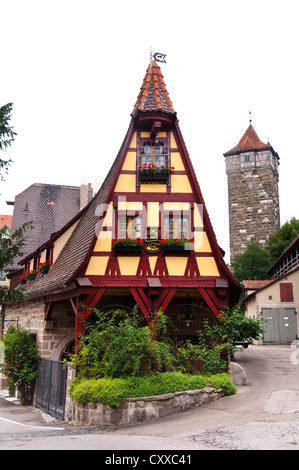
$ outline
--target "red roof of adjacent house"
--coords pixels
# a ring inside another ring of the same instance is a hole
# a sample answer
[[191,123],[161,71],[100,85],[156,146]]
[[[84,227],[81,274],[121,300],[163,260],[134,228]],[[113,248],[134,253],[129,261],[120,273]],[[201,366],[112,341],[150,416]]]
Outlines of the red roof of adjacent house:
[[154,59],[149,65],[146,72],[141,88],[131,115],[135,117],[138,112],[155,111],[163,111],[172,114],[176,114],[166,88],[163,75],[160,68]]
[[248,290],[257,290],[267,285],[273,281],[269,280],[243,280],[242,283],[245,289]]
[[12,215],[0,215],[0,229],[6,226],[10,229],[11,229],[12,219]]
[[264,149],[268,149],[272,148],[271,144],[269,142],[266,144],[261,141],[255,130],[251,124],[249,126],[242,137],[237,145],[233,148],[224,154],[224,156],[231,155],[237,153],[238,153],[249,150]]

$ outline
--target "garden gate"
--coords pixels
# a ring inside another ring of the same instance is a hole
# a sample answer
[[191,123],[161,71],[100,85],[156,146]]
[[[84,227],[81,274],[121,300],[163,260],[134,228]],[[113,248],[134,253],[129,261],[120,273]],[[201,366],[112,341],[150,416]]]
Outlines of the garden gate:
[[65,363],[61,361],[57,361],[41,358],[39,358],[39,373],[37,381],[36,401],[34,405],[47,413],[63,421],[65,412],[66,378],[67,380],[67,367]]

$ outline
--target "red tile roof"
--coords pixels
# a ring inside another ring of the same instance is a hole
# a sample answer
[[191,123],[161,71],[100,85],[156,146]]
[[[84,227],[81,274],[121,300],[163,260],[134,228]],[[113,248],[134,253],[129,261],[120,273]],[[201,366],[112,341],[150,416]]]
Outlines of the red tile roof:
[[0,215],[0,228],[2,228],[6,225],[10,230],[11,228],[12,220],[12,216],[10,215]]
[[144,79],[132,113],[131,112],[132,118],[136,116],[138,112],[155,111],[163,111],[172,114],[176,114],[166,88],[161,70],[154,59],[148,67]]
[[238,153],[249,150],[262,149],[268,149],[272,148],[270,143],[269,142],[266,144],[261,141],[255,130],[251,124],[249,126],[242,137],[237,145],[233,148],[224,154],[224,156],[231,155],[237,153]]
[[243,280],[242,283],[245,289],[248,290],[257,290],[267,285],[273,281],[269,280]]

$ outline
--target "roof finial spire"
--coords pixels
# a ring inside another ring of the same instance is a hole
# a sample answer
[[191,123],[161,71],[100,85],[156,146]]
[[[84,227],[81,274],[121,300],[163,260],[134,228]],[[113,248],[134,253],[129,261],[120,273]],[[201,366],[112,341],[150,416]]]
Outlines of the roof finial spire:
[[251,111],[249,111],[249,120],[250,126],[252,124]]

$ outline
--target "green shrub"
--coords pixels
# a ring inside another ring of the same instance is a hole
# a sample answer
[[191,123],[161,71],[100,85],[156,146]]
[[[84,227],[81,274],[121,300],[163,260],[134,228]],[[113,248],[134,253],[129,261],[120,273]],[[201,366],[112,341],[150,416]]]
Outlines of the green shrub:
[[118,408],[125,398],[132,397],[138,397],[159,395],[181,391],[201,389],[209,385],[217,389],[222,388],[225,395],[229,395],[234,394],[236,390],[229,375],[224,373],[214,375],[204,376],[199,374],[191,375],[183,374],[180,372],[166,372],[168,373],[153,374],[142,377],[105,378],[95,379],[75,379],[72,383],[70,389],[70,393],[77,402],[83,402],[88,401],[105,403]]
[[166,326],[168,318],[161,312],[151,315],[151,325],[145,324],[145,319],[138,314],[138,308],[129,313],[119,310],[104,312],[96,311],[97,322],[86,329],[87,335],[81,338],[79,353],[71,359],[78,369],[80,377],[91,378],[112,377],[116,378],[126,375],[139,376],[154,371],[161,371],[171,366],[173,360],[170,344],[163,338],[167,330]]
[[1,366],[1,372],[7,377],[9,385],[9,389],[11,392],[18,390],[20,397],[20,401],[22,405],[32,404],[35,382],[38,375],[38,347],[36,343],[34,334],[19,326],[11,325],[3,336],[3,340],[5,356],[4,362]]
[[226,373],[221,373],[219,374],[212,375],[207,375],[206,378],[207,382],[213,387],[219,389],[217,388],[222,388],[223,390],[224,395],[232,395],[236,393],[236,388],[232,381],[230,376]]

